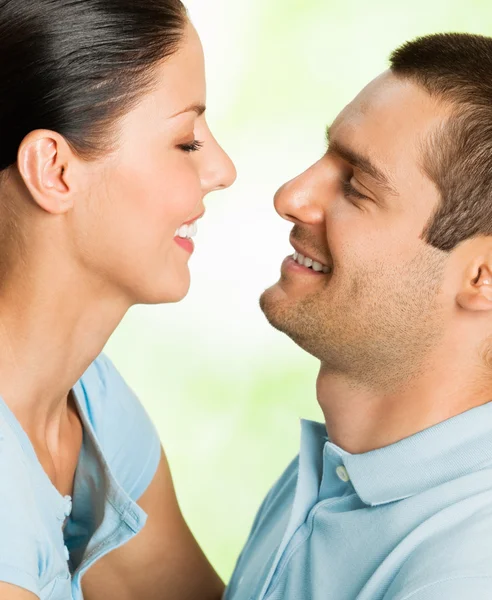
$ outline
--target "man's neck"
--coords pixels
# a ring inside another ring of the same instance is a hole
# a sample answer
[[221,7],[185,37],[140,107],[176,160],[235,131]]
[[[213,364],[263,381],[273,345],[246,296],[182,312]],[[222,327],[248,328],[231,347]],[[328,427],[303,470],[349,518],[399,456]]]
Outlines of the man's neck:
[[351,379],[342,375],[331,373],[328,367],[322,363],[317,382],[317,398],[324,414],[329,440],[351,454],[359,454],[387,446],[473,408],[484,404],[492,400],[492,386],[489,382],[480,384],[470,385],[476,378],[465,377],[465,371],[448,364],[438,367],[434,365],[418,378],[404,384],[398,389],[377,391],[356,383]]

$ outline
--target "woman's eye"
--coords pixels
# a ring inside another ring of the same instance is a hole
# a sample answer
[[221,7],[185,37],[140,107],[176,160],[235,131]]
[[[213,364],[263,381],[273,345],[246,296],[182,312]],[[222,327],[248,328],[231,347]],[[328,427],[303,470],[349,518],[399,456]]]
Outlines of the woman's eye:
[[178,147],[185,152],[190,153],[199,151],[203,146],[203,142],[196,140],[195,139],[192,143],[186,144],[180,144]]
[[368,197],[362,194],[352,186],[350,179],[342,182],[342,189],[345,197],[350,198],[354,198],[363,200],[364,199],[368,199]]

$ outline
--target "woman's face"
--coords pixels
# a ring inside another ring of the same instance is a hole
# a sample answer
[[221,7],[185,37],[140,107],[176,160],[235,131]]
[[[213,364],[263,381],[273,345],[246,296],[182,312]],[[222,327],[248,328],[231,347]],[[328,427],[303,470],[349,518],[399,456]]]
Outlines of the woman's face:
[[193,242],[176,235],[177,230],[190,221],[194,224],[204,213],[204,198],[209,192],[229,187],[236,177],[234,165],[210,132],[203,113],[206,97],[203,49],[193,25],[188,24],[180,50],[160,66],[154,91],[145,96],[140,104],[122,119],[118,149],[101,161],[85,164],[88,185],[83,202],[75,203],[73,210],[73,240],[83,266],[128,296],[130,303],[144,304],[179,301],[187,294],[190,283],[188,262],[193,250]]

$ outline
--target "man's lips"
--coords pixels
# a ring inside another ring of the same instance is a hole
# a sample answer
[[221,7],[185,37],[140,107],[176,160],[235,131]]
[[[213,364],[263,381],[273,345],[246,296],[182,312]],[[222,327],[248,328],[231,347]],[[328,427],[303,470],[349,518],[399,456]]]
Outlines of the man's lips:
[[308,251],[304,249],[296,242],[291,239],[290,242],[296,252],[301,255],[312,260],[312,261],[320,264],[325,267],[332,269],[333,266],[331,262],[317,258],[313,254]]

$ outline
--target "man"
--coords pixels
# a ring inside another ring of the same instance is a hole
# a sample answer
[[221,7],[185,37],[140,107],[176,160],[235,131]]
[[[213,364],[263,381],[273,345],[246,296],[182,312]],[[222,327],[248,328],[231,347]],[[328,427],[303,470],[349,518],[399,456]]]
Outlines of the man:
[[274,201],[278,214],[294,224],[290,239],[295,252],[283,262],[280,281],[262,295],[261,306],[271,324],[321,361],[316,391],[326,424],[303,422],[300,454],[278,481],[262,505],[225,597],[229,600],[490,600],[492,596],[492,250],[492,38],[448,33],[418,39],[393,52],[390,69],[374,80],[343,110],[328,130],[328,150],[320,161],[280,189]]

